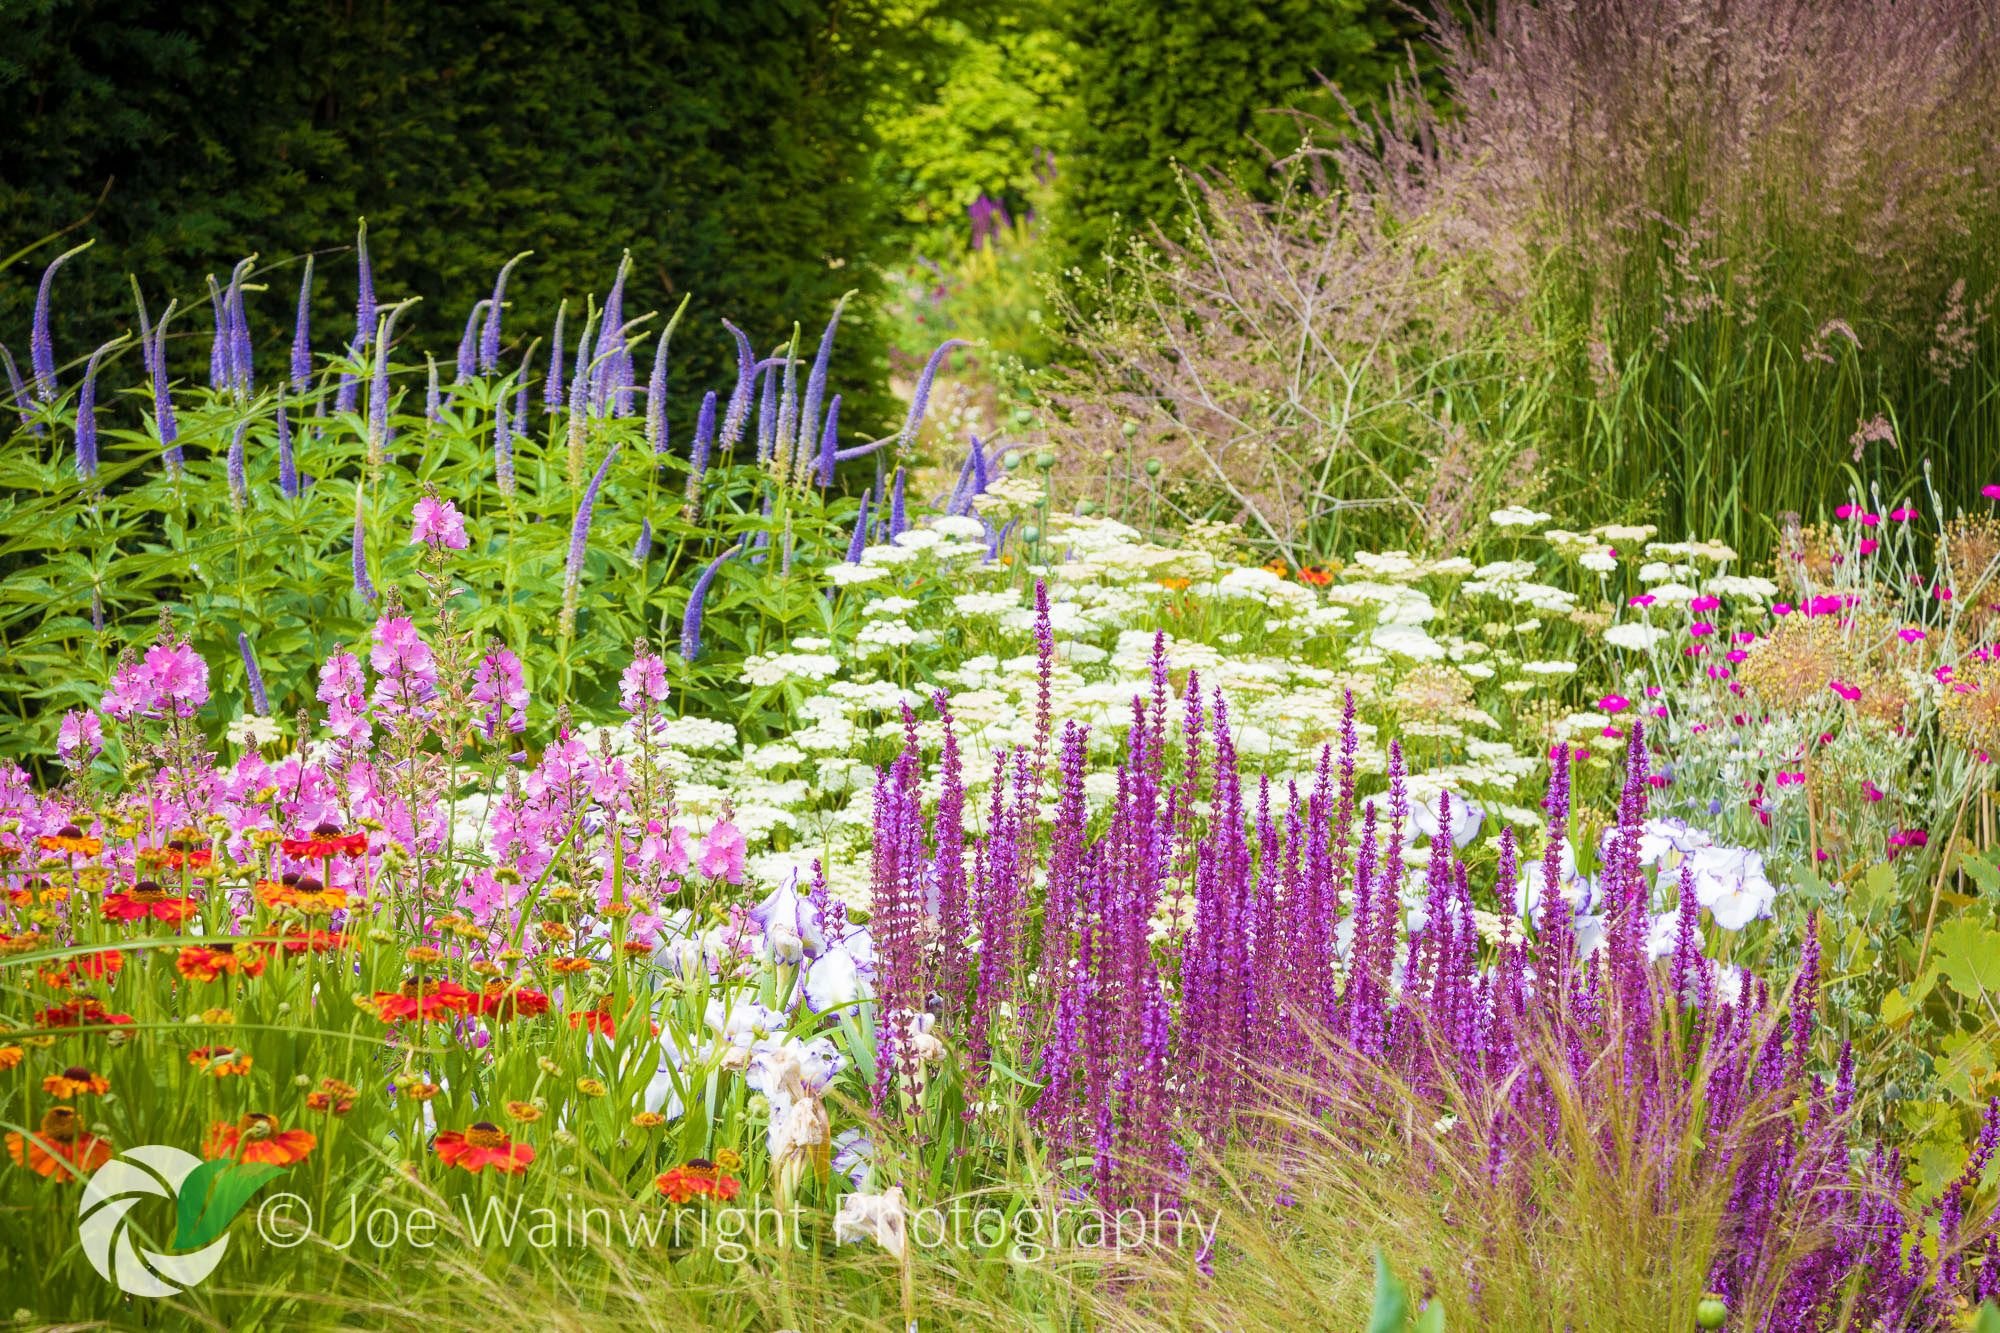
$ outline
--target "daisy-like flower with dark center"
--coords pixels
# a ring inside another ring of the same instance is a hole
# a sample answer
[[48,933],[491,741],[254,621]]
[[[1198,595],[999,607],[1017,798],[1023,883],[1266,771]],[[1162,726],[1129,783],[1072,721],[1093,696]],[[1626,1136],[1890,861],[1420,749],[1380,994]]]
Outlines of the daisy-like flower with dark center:
[[311,860],[329,860],[337,856],[352,859],[365,855],[368,849],[368,838],[366,832],[342,833],[336,824],[323,822],[316,825],[309,834],[301,837],[287,837],[281,840],[281,848],[286,855]]
[[559,975],[578,975],[590,970],[594,961],[587,957],[577,956],[554,957],[550,962],[551,969]]
[[441,1085],[425,1080],[414,1080],[394,1086],[394,1090],[398,1096],[406,1097],[419,1102],[426,1102],[436,1097],[442,1090]]
[[72,964],[81,975],[95,981],[107,981],[116,976],[124,966],[125,955],[119,949],[104,949],[80,956],[72,960]]
[[233,942],[223,941],[207,946],[188,946],[180,949],[175,966],[181,976],[193,981],[212,982],[224,976],[260,976],[265,968],[265,960],[255,955],[239,953]]
[[28,885],[11,891],[10,896],[12,903],[18,906],[32,906],[40,904],[55,904],[67,901],[70,895],[70,887],[68,883],[52,884],[45,880],[36,879],[29,881]]
[[456,1018],[468,1012],[478,1002],[477,994],[450,980],[420,981],[416,978],[408,978],[397,991],[375,992],[371,998],[376,1013],[384,1022],[395,1023],[415,1019],[421,1021]]
[[433,1149],[448,1167],[457,1167],[475,1175],[488,1167],[506,1174],[522,1174],[535,1157],[535,1151],[530,1145],[513,1141],[507,1133],[491,1122],[480,1121],[473,1124],[463,1131],[446,1131],[439,1134],[434,1142]]
[[59,1098],[69,1098],[81,1095],[101,1095],[110,1090],[109,1079],[82,1066],[72,1066],[59,1073],[46,1077],[42,1083],[43,1090],[51,1096]]
[[25,1166],[44,1177],[68,1180],[95,1170],[111,1158],[113,1149],[109,1141],[87,1133],[80,1118],[72,1107],[58,1106],[45,1113],[35,1137],[13,1132],[4,1135],[9,1154],[15,1164]]
[[707,1159],[695,1158],[682,1165],[671,1168],[655,1179],[660,1192],[675,1204],[685,1204],[698,1197],[724,1202],[735,1199],[741,1190],[741,1181],[726,1174],[718,1164]]
[[1334,576],[1332,571],[1323,567],[1314,566],[1310,567],[1302,567],[1298,572],[1299,581],[1315,588],[1324,588],[1332,583]]
[[348,896],[345,889],[327,886],[316,876],[288,873],[279,881],[259,881],[255,891],[259,902],[270,908],[289,908],[309,916],[328,915],[347,906]]
[[501,980],[487,982],[482,988],[477,999],[477,1012],[503,1023],[517,1017],[537,1017],[547,1014],[551,1007],[551,998],[542,991],[523,986],[511,986]]
[[19,1066],[25,1060],[25,1049],[17,1045],[0,1046],[0,1071],[7,1071]]
[[204,1046],[189,1050],[188,1062],[197,1069],[217,1078],[247,1075],[253,1063],[252,1057],[235,1048],[223,1046]]
[[304,1129],[281,1129],[273,1116],[258,1111],[244,1115],[238,1122],[219,1121],[213,1125],[205,1147],[205,1155],[210,1158],[232,1158],[243,1162],[287,1167],[305,1159],[317,1144],[317,1136]]
[[197,910],[193,899],[173,895],[156,881],[140,880],[128,891],[106,895],[102,903],[102,913],[107,921],[126,923],[150,919],[171,923],[183,922]]
[[94,856],[101,852],[103,845],[101,839],[85,835],[79,827],[73,824],[64,824],[53,834],[40,836],[36,841],[42,849],[67,856]]

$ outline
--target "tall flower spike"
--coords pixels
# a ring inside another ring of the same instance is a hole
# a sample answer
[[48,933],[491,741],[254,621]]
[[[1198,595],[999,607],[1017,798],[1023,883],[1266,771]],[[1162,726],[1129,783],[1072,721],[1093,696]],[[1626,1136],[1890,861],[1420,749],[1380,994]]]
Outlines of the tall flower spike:
[[13,404],[22,424],[36,433],[40,433],[40,427],[35,421],[30,409],[31,402],[27,389],[22,380],[15,359],[4,344],[0,344],[0,366],[4,366],[10,389]]
[[300,491],[289,411],[281,403],[276,408],[275,417],[279,457],[279,484],[281,495],[288,499],[296,498]]
[[95,414],[96,380],[101,362],[105,355],[122,344],[126,339],[123,335],[97,348],[89,359],[77,400],[75,432],[76,465],[79,478],[87,482],[94,480],[98,469],[97,425]]
[[685,661],[692,662],[699,656],[701,645],[701,633],[705,600],[723,564],[742,549],[741,542],[718,556],[706,566],[694,585],[683,620],[681,642],[681,652]]
[[867,544],[868,526],[873,488],[864,491],[856,518],[855,525],[845,559],[846,564],[860,564]]
[[365,540],[365,485],[358,478],[355,485],[355,502],[352,544],[353,578],[354,591],[366,602],[373,603],[377,594],[368,574]]
[[382,312],[376,342],[370,391],[368,434],[370,463],[378,463],[387,458],[392,439],[389,417],[390,394],[389,357],[393,342],[393,331],[396,317],[411,303],[407,300]]
[[796,384],[798,329],[795,324],[791,341],[785,353],[777,419],[777,453],[782,464],[782,475],[789,485],[796,475],[798,444],[799,405]]
[[253,254],[239,261],[232,271],[229,288],[226,294],[225,307],[229,322],[230,356],[230,387],[245,398],[254,391],[254,348],[247,318],[245,280],[251,271],[257,256]]
[[[824,397],[835,336],[845,305],[856,292],[851,289],[839,299],[820,340],[804,393],[801,416],[803,439],[825,439],[826,433],[820,419],[820,410]],[[831,481],[823,481],[821,485],[829,485]]]
[[180,476],[184,468],[184,454],[177,442],[178,430],[169,388],[166,348],[167,329],[177,305],[171,300],[153,330],[152,354],[150,358],[154,388],[156,429],[163,448],[163,459],[170,478]]
[[547,411],[552,414],[565,405],[564,378],[564,328],[567,303],[566,298],[559,305],[551,341],[551,362],[544,388],[544,404]]
[[230,320],[222,287],[213,274],[209,274],[206,279],[211,302],[213,321],[213,334],[211,344],[209,370],[211,388],[219,391],[229,385],[232,378]]
[[516,255],[507,262],[498,273],[492,294],[487,305],[487,316],[480,335],[478,354],[478,371],[483,374],[493,374],[497,368],[500,347],[506,283],[513,268],[532,254],[531,250]]
[[717,394],[711,390],[706,393],[699,411],[691,449],[689,477],[686,494],[690,505],[697,499],[703,477],[708,467],[716,432]]
[[30,340],[30,366],[34,379],[37,399],[45,406],[54,403],[58,390],[50,321],[52,284],[57,271],[67,260],[89,248],[91,241],[57,256],[45,269],[41,279],[33,312]]
[[565,573],[564,599],[561,622],[561,632],[566,635],[573,631],[587,544],[596,501],[603,484],[622,444],[614,444],[604,458],[583,495],[574,518]]
[[646,435],[655,455],[664,455],[669,450],[669,435],[666,402],[668,356],[671,338],[687,307],[691,296],[684,296],[681,304],[660,333],[647,389]]
[[246,632],[238,631],[239,648],[245,669],[247,693],[256,713],[267,717],[270,711],[264,683],[255,654]]
[[454,383],[461,384],[472,379],[477,372],[478,339],[482,313],[491,305],[490,300],[482,298],[471,309],[457,350]]
[[367,246],[367,226],[364,218],[358,222],[356,247],[358,259],[356,329],[352,349],[357,353],[366,347],[375,335],[377,322],[377,302],[371,262]]
[[907,520],[905,501],[906,474],[903,467],[898,466],[894,475],[889,528],[889,536],[892,541],[907,528]]
[[650,556],[652,541],[652,531],[649,519],[642,518],[641,531],[634,548],[633,555],[634,562],[638,564],[644,564]]
[[757,359],[746,333],[725,318],[722,322],[736,341],[738,368],[737,382],[731,393],[723,419],[720,438],[721,448],[726,456],[741,441],[748,418]]
[[442,395],[435,358],[427,350],[426,355],[427,374],[426,389],[426,409],[425,414],[427,423],[434,427],[441,423],[442,405]]
[[289,369],[292,389],[296,392],[303,392],[308,386],[311,373],[310,308],[313,274],[313,258],[309,254],[306,259],[300,285]]
[[818,465],[818,479],[821,489],[827,489],[834,485],[837,448],[837,433],[842,397],[837,393],[828,405],[823,428],[821,432]]
[[631,256],[628,250],[623,253],[603,310],[597,341],[592,357],[593,368],[592,401],[601,410],[616,418],[630,415],[630,352],[626,342],[623,309],[624,290],[631,263]]
[[920,374],[904,425],[896,437],[896,448],[899,453],[914,440],[925,413],[934,378],[949,352],[956,347],[970,346],[964,339],[949,339],[934,350]]

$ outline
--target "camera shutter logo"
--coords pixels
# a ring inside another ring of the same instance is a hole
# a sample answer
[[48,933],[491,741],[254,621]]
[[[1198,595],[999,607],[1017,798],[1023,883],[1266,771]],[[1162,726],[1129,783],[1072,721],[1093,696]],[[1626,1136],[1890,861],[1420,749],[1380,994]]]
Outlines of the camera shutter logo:
[[[223,1259],[230,1243],[225,1229],[255,1191],[278,1168],[242,1165],[225,1160],[204,1161],[181,1149],[165,1145],[134,1147],[112,1159],[90,1177],[79,1201],[79,1238],[84,1254],[97,1272],[127,1295],[156,1297],[173,1296],[206,1280]],[[135,1244],[127,1214],[146,1198],[168,1198],[175,1202],[178,1219],[173,1242],[176,1253],[163,1253]]]

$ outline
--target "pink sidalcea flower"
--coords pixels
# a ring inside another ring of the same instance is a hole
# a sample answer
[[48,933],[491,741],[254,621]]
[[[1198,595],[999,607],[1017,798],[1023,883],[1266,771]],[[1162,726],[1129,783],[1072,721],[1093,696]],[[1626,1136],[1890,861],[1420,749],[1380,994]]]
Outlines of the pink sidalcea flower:
[[426,494],[416,502],[413,513],[414,524],[412,539],[413,544],[428,545],[438,549],[465,550],[469,544],[464,518],[450,501]]

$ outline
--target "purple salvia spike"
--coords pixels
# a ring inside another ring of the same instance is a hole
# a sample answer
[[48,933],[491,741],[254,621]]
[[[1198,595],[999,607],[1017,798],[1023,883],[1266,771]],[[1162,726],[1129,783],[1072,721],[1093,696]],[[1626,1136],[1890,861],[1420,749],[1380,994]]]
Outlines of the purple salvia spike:
[[933,352],[919,376],[905,423],[895,438],[897,452],[901,453],[915,438],[925,413],[934,378],[946,356],[954,347],[971,345],[962,339],[951,339],[943,343]]
[[366,602],[371,603],[376,599],[376,590],[369,577],[366,555],[365,530],[365,486],[358,479],[355,488],[355,502],[352,544],[352,566],[354,591]]
[[497,368],[500,349],[506,283],[513,268],[534,252],[525,251],[511,258],[498,273],[492,294],[487,304],[487,316],[481,332],[478,351],[478,369],[480,374],[493,374]]
[[[839,299],[820,340],[808,378],[803,400],[801,421],[805,439],[824,438],[824,433],[820,413],[828,378],[831,355],[838,325],[847,302],[856,292],[850,291]],[[821,485],[831,485],[830,481],[823,481]]]
[[482,314],[491,304],[489,300],[483,299],[475,303],[469,314],[457,349],[454,384],[462,384],[472,379],[478,371],[479,329]]
[[245,670],[247,693],[256,713],[267,717],[270,711],[264,683],[255,654],[247,633],[239,631],[238,637],[240,652]]
[[567,303],[565,299],[560,303],[551,340],[551,362],[544,389],[544,406],[551,415],[565,405],[566,397],[564,390],[564,327]]
[[746,334],[726,318],[722,322],[736,340],[738,359],[738,377],[725,411],[720,436],[720,445],[725,455],[729,454],[741,440],[748,421],[757,359]]
[[590,529],[598,496],[611,467],[622,447],[622,443],[615,443],[606,454],[592,478],[580,501],[573,523],[566,566],[563,620],[565,635],[573,626]]
[[873,491],[871,486],[862,496],[853,531],[845,559],[846,564],[860,564],[867,544],[868,524],[870,508]]
[[818,473],[819,486],[823,490],[831,488],[835,480],[835,462],[837,451],[837,434],[842,397],[836,393],[828,405],[820,438]]
[[740,543],[715,558],[705,567],[694,585],[683,619],[680,648],[684,660],[691,662],[698,658],[701,646],[701,632],[705,600],[723,564],[742,549]]
[[304,392],[309,385],[312,366],[312,357],[310,335],[310,304],[314,264],[312,255],[307,255],[301,280],[289,366],[291,382],[294,392]]
[[58,388],[50,319],[53,280],[60,266],[95,242],[88,242],[56,257],[45,269],[40,282],[33,311],[30,340],[30,367],[34,380],[37,399],[45,406],[52,405],[56,399]]
[[99,347],[90,357],[78,395],[75,426],[76,466],[79,478],[86,482],[94,481],[98,468],[98,441],[95,411],[96,381],[102,358],[125,341],[123,336]]

